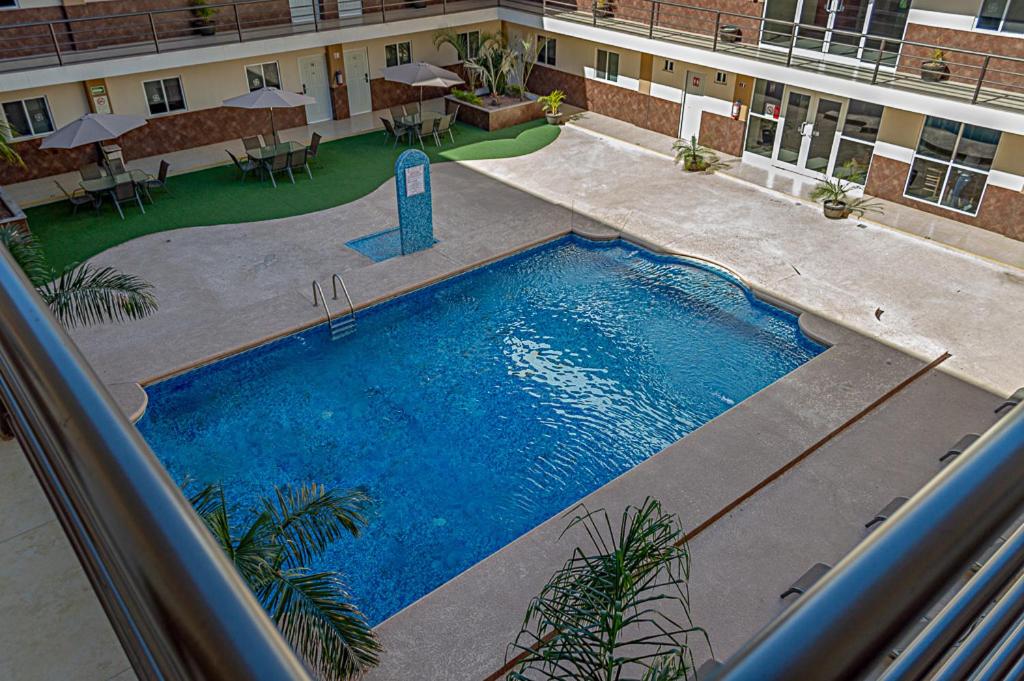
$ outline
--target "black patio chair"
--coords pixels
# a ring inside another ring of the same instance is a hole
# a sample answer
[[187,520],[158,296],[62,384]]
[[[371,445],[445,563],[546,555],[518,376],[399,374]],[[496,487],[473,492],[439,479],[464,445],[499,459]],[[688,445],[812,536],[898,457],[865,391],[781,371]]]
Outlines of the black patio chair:
[[95,197],[89,194],[82,188],[77,188],[70,192],[58,181],[54,180],[55,183],[64,195],[72,208],[72,213],[76,214],[78,209],[84,205],[92,205],[94,209],[97,208],[97,202]]
[[101,169],[98,164],[92,163],[84,165],[79,168],[79,173],[84,181],[99,179],[103,177],[103,174]]
[[971,433],[963,436],[944,454],[939,458],[939,462],[942,463],[950,459],[957,457],[979,438],[981,434]]
[[123,161],[121,158],[112,158],[107,160],[107,168],[109,173],[114,176],[126,173],[127,171]]
[[382,117],[380,118],[385,130],[385,144],[390,137],[394,137],[393,147],[396,146],[399,139],[403,135],[398,132],[395,125],[389,119]]
[[290,173],[289,164],[289,155],[286,151],[275,155],[269,160],[263,160],[263,168],[270,179],[275,189],[277,186],[274,175],[280,173]]
[[458,119],[458,115],[461,105],[462,104],[455,104],[453,110],[451,114],[451,132],[454,133],[455,129],[455,124]]
[[294,171],[298,171],[305,170],[310,179],[313,179],[311,171],[307,162],[307,158],[308,154],[306,148],[301,150],[291,152],[288,156],[288,161],[287,172],[293,184],[295,184]]
[[323,136],[320,133],[314,132],[311,137],[311,142],[307,149],[308,152],[307,157],[309,161],[318,161],[318,156],[319,146]]
[[145,179],[139,183],[145,191],[151,202],[150,190],[159,188],[170,194],[167,184],[168,173],[170,165],[167,161],[162,159],[160,163],[157,177],[147,174]]
[[124,219],[124,213],[121,207],[123,204],[130,203],[134,201],[138,206],[143,214],[145,214],[144,206],[139,195],[138,189],[133,181],[130,180],[118,183],[110,192],[110,196],[122,220]]
[[449,134],[450,138],[453,143],[455,142],[454,136],[452,133],[452,115],[445,115],[438,119],[438,124],[435,130],[435,140],[440,147],[441,139],[446,133]]
[[257,164],[252,160],[246,157],[246,160],[242,161],[229,150],[225,150],[231,159],[236,168],[240,174],[240,180],[244,182],[247,175],[254,170],[257,169]]
[[264,147],[262,140],[259,136],[250,136],[242,139],[243,147],[245,148],[247,156],[248,155],[255,151],[257,152]]
[[421,148],[425,148],[422,140],[433,137],[436,146],[438,144],[436,132],[440,119],[435,118],[431,120],[425,120],[415,129],[415,133],[421,145]]
[[893,499],[881,510],[865,524],[865,528],[871,528],[877,524],[884,522],[907,502],[909,498],[900,496]]
[[785,591],[780,595],[780,599],[784,599],[788,596],[794,594],[802,595],[823,577],[832,567],[823,563],[815,563]]

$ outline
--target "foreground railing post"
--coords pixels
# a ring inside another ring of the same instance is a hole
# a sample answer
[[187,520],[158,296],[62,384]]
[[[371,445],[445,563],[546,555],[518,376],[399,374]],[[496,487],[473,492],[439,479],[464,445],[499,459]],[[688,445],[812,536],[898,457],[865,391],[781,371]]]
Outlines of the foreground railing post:
[[721,13],[720,11],[716,13],[716,18],[715,22],[713,42],[712,51],[716,51],[719,39],[720,29]]
[[242,27],[240,20],[239,12],[237,3],[232,5],[236,25],[236,29],[239,42],[243,42],[243,38]]
[[148,15],[152,36],[154,44],[155,52],[159,53],[160,49],[157,31],[154,17],[152,12],[149,12]]
[[881,61],[887,44],[885,39],[882,39],[879,48],[878,53],[873,71],[871,82],[873,85],[877,82]]
[[791,66],[793,54],[798,31],[798,25],[792,23],[790,24],[791,32],[791,36],[788,49],[786,61],[786,67]]
[[940,595],[961,577],[966,566],[1008,525],[1019,516],[1024,501],[1024,404],[1013,409],[831,570],[825,577],[732,657],[715,677],[716,681],[779,681],[797,679],[831,680],[861,678]]
[[592,22],[595,27],[597,24],[597,0],[592,0]]
[[651,4],[651,8],[649,22],[649,38],[653,38],[653,33],[655,22],[655,14],[658,4],[652,0]]
[[991,56],[987,55],[984,59],[983,63],[973,95],[971,100],[972,104],[977,102],[990,62]]
[[0,397],[19,441],[140,681],[310,681],[309,675],[157,459],[122,413],[7,251],[0,246]]
[[52,22],[48,24],[51,37],[52,41],[58,61],[58,65],[63,65],[63,61],[58,39]]

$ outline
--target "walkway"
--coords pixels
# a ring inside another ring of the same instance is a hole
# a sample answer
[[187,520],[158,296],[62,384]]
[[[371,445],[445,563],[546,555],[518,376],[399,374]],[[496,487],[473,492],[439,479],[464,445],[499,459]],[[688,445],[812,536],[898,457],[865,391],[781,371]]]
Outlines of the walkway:
[[[872,214],[856,221],[891,228],[1024,270],[1024,243],[993,232],[882,199],[872,198],[884,209],[882,215]],[[737,158],[719,153],[729,166],[719,171],[719,175],[740,180],[752,185],[772,190],[784,198],[811,201],[810,195],[818,181],[783,169],[766,169],[742,162]],[[572,117],[571,124],[583,130],[608,138],[625,142],[670,158],[675,138],[645,129],[617,119],[591,112]]]

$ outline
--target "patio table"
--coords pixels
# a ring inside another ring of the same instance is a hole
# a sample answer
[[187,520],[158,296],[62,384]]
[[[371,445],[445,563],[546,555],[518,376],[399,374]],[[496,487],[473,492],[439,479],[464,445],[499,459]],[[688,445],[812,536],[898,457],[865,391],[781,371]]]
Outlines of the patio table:
[[114,175],[105,175],[99,178],[88,180],[84,180],[79,183],[83,190],[89,194],[100,195],[112,190],[119,183],[130,181],[137,183],[144,182],[149,175],[144,171],[136,169],[132,169],[127,172]]
[[417,130],[424,120],[429,121],[441,118],[444,114],[432,111],[424,111],[400,117],[397,122],[397,126],[400,130],[399,134],[403,137],[409,134],[410,138],[409,143],[412,143],[411,135],[415,134],[416,128]]
[[251,150],[248,154],[250,158],[256,161],[266,161],[271,159],[278,154],[299,151],[307,147],[302,142],[288,141],[275,145],[271,145],[255,150]]

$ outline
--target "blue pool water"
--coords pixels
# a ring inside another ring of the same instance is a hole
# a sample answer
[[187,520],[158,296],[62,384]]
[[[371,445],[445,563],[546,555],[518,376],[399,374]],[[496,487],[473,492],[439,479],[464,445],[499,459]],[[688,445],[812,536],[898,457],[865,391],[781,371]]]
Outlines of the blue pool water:
[[323,565],[343,569],[349,587],[373,624],[377,623],[824,350],[802,336],[792,315],[753,300],[745,291],[721,275],[618,242],[598,244],[570,236],[361,312],[355,334],[333,343],[323,325],[148,387],[149,407],[138,427],[177,481],[222,482],[231,501],[243,515],[278,484],[316,482],[341,488],[363,486],[375,501],[363,536],[337,543]]

